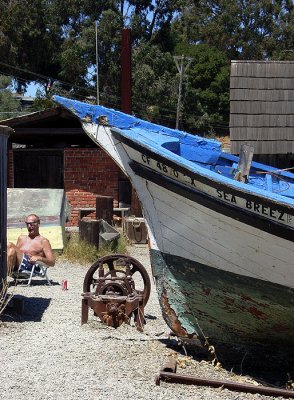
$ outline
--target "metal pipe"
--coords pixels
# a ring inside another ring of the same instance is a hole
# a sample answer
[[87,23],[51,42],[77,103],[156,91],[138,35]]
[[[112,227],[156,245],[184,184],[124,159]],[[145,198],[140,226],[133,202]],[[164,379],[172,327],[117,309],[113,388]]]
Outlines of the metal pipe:
[[223,380],[219,380],[200,378],[193,376],[184,375],[178,374],[171,372],[160,371],[159,375],[156,378],[156,384],[159,385],[161,380],[168,382],[178,383],[192,385],[208,386],[213,387],[220,388],[218,387],[226,388],[233,391],[243,392],[268,395],[269,396],[279,396],[283,397],[294,398],[294,391],[289,390],[263,386],[257,386],[229,381]]

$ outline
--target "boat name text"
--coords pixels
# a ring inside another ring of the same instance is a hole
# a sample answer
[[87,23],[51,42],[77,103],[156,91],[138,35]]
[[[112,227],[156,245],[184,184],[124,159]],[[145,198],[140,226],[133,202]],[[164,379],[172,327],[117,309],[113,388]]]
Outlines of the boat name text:
[[291,216],[281,211],[251,200],[237,196],[219,189],[214,189],[198,182],[196,178],[185,174],[173,168],[168,166],[161,162],[141,153],[141,158],[144,164],[147,164],[151,169],[160,171],[161,173],[174,179],[188,186],[193,187],[221,200],[235,205],[244,209],[249,210],[254,213],[265,216],[277,221],[288,224],[292,224],[291,220]]
[[[254,201],[249,200],[245,200],[245,206],[247,209],[266,216],[269,216],[280,221],[286,222],[286,215],[284,212],[273,209],[270,207],[268,207]],[[223,200],[227,201],[231,203],[237,204],[236,196],[232,194],[228,193],[225,192],[221,190],[217,190],[217,197]]]

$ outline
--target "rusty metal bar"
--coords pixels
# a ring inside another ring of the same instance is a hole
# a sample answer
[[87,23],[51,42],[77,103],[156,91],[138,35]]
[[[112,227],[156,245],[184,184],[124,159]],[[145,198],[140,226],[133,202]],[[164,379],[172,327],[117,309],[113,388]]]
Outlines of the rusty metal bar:
[[169,357],[169,358],[161,371],[162,372],[167,372],[176,373],[177,366],[177,362],[175,358],[171,357]]
[[155,381],[156,385],[160,385],[160,382],[162,374],[166,372],[172,373],[176,373],[177,366],[177,362],[175,358],[171,357],[169,357],[169,358],[164,366],[160,371],[158,375],[155,377]]
[[264,386],[255,386],[250,384],[246,384],[223,380],[219,380],[200,378],[193,376],[183,375],[172,372],[168,372],[161,370],[159,374],[155,379],[155,383],[159,385],[161,380],[168,382],[185,384],[192,385],[207,386],[219,388],[220,387],[226,388],[233,391],[253,393],[256,394],[262,394],[270,396],[279,396],[283,397],[294,398],[294,391],[285,389],[282,389]]

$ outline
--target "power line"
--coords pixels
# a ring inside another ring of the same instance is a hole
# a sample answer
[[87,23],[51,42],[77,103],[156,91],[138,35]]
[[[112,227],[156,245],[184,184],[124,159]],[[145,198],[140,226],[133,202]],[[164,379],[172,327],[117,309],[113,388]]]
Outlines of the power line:
[[[87,87],[83,87],[76,85],[47,76],[43,75],[30,71],[1,62],[0,61],[0,65],[2,65],[20,71],[33,75],[42,79],[47,82],[50,81],[58,81],[63,85],[71,88],[78,89],[86,90],[89,95],[95,95],[95,87],[91,88]],[[164,108],[160,107],[161,113],[158,117],[162,121],[166,121],[171,127],[171,123],[175,120],[172,116],[176,111],[172,109]],[[202,125],[202,129],[212,129],[210,128],[219,129],[229,129],[229,126],[221,121],[217,122],[217,120],[215,123]],[[112,94],[112,101],[108,98],[104,100],[104,104],[110,107],[115,108],[119,108],[120,102],[120,98]],[[136,107],[138,114],[141,115],[146,112],[146,103],[138,103]],[[32,81],[13,75],[18,80],[26,83],[30,83]],[[75,98],[84,100],[86,96],[75,94]],[[197,117],[197,115],[193,114],[187,114],[187,117]],[[7,76],[12,76],[5,72],[0,72],[0,73]],[[103,97],[107,96],[104,93],[102,96]],[[164,112],[168,113],[169,115],[162,113]],[[199,114],[198,117],[202,117]]]
[[[63,81],[57,78],[53,78],[48,76],[36,73],[28,70],[13,66],[12,65],[1,62],[0,61],[0,65],[10,68],[14,69],[14,70],[26,73],[34,76],[46,82],[51,81],[56,81],[60,82],[63,86],[66,86],[71,88],[73,87],[77,89],[80,89],[85,90],[86,88],[78,85],[74,85],[71,83]],[[15,75],[16,78],[20,80],[22,79],[22,80],[26,82],[30,82],[32,81],[28,80],[22,78],[19,78]]]

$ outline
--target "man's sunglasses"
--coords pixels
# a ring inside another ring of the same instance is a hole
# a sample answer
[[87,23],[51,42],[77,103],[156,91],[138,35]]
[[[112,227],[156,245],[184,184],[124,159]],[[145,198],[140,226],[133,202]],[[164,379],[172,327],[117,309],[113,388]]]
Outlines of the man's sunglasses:
[[39,221],[36,221],[32,222],[26,222],[24,223],[28,226],[31,225],[35,225],[39,224]]

